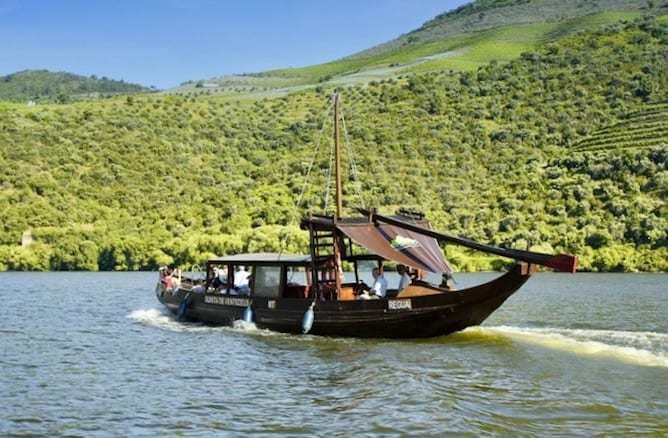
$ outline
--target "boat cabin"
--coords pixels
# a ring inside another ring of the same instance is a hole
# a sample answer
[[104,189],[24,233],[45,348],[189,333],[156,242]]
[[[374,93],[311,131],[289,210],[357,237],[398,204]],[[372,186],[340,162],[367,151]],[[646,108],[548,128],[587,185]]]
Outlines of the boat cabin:
[[[290,255],[275,253],[254,253],[215,258],[208,261],[206,267],[206,293],[271,298],[308,299],[314,296],[311,256],[305,255]],[[369,271],[373,268],[382,266],[382,258],[370,255],[356,257],[350,261],[354,269],[354,278],[341,279],[341,290],[336,294],[333,266],[327,260],[323,260],[318,283],[322,293],[321,299],[326,300],[336,299],[345,300],[356,300],[356,293],[364,287],[365,283],[358,273]]]
[[[330,301],[335,300],[342,301],[355,300],[374,283],[369,276],[373,268],[382,269],[384,261],[391,261],[403,265],[414,274],[410,287],[398,292],[398,279],[388,284],[387,297],[419,296],[445,292],[449,290],[424,281],[424,274],[428,272],[440,274],[451,272],[436,240],[390,226],[379,226],[362,217],[335,220],[331,217],[321,216],[311,216],[302,222],[301,226],[309,231],[311,255],[288,255],[280,253],[265,253],[243,254],[210,259],[206,264],[206,292],[210,294],[222,294],[254,297]],[[344,265],[349,271],[344,272]]]
[[310,285],[307,274],[307,270],[310,265],[310,256],[288,255],[276,253],[253,253],[215,258],[208,261],[206,267],[206,292],[224,294],[273,298],[307,298],[310,290]]

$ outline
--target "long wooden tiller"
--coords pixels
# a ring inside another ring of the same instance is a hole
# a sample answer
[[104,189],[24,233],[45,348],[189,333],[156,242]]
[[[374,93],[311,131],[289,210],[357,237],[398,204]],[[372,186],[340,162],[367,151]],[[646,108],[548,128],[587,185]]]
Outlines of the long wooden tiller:
[[363,209],[359,209],[360,212],[375,222],[380,222],[396,226],[437,239],[439,241],[455,244],[488,253],[510,258],[516,260],[548,267],[561,272],[566,272],[575,273],[577,265],[577,256],[566,254],[555,255],[512,249],[508,249],[480,243],[465,237],[453,236],[438,232],[394,218],[381,215],[369,210]]

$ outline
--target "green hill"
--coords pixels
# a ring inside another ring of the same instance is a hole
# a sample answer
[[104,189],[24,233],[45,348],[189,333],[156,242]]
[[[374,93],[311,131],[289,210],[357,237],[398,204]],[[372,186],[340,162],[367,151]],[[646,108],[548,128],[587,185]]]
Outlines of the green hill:
[[351,57],[361,57],[393,52],[407,46],[413,46],[421,43],[437,41],[452,36],[513,25],[544,23],[556,23],[598,14],[602,12],[615,11],[622,13],[654,8],[656,2],[641,0],[599,0],[595,1],[583,0],[477,0],[444,13],[425,23],[421,27],[388,42],[366,50]]
[[[668,87],[667,57],[668,24],[648,18],[632,23],[612,24],[601,30],[566,37],[504,64],[492,62],[473,71],[419,73],[401,80],[390,79],[342,89],[347,129],[359,173],[357,182],[344,185],[348,209],[361,203],[393,212],[398,206],[421,208],[439,229],[499,245],[579,254],[584,270],[668,270],[667,153],[665,130],[654,129],[655,143],[629,148],[613,135],[605,141],[619,146],[599,149],[595,141],[625,123],[651,123],[655,113],[664,111]],[[325,136],[315,152],[331,90],[326,87],[272,99],[235,102],[223,97],[195,98],[158,95],[140,95],[62,105],[27,106],[0,102],[0,269],[149,269],[169,261],[188,267],[214,254],[266,250],[304,251],[306,239],[294,224],[307,207],[323,211],[330,144]],[[458,269],[487,269],[501,266],[493,259],[475,257],[448,246],[447,253]],[[295,206],[310,159],[317,158],[301,208]],[[32,245],[19,246],[23,232],[35,241]]]
[[590,30],[625,19],[635,19],[643,13],[668,14],[668,7],[655,2],[643,0],[602,0],[598,1],[578,0],[553,1],[549,0],[478,0],[432,19],[421,27],[394,40],[351,56],[330,62],[306,67],[281,69],[247,75],[233,75],[201,81],[190,81],[170,92],[193,95],[222,93],[238,97],[269,97],[324,84],[349,85],[402,76],[416,72],[439,71],[446,69],[458,71],[471,71],[491,61],[506,62],[517,58],[520,54],[580,31]]
[[27,70],[0,77],[0,100],[23,102],[31,101],[38,102],[58,102],[63,103],[67,101],[96,96],[109,96],[117,94],[131,94],[149,91],[149,88],[143,86],[110,79],[105,77],[99,78],[95,76],[88,77],[64,72],[51,72],[47,70]]

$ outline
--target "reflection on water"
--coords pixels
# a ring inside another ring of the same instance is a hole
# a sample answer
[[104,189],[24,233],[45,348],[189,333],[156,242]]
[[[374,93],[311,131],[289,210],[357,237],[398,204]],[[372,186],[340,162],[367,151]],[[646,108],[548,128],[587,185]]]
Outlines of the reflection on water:
[[[564,435],[666,433],[668,424],[668,332],[665,275],[568,275],[538,274],[483,325],[445,337],[407,341],[339,339],[279,334],[240,322],[234,327],[212,327],[176,321],[156,303],[152,290],[155,275],[147,273],[74,273],[30,274],[0,273],[3,300],[0,344],[2,353],[0,433],[157,435],[230,433],[331,434],[442,434],[446,432],[471,432],[475,434],[560,434]],[[459,287],[491,279],[495,274],[458,275]]]

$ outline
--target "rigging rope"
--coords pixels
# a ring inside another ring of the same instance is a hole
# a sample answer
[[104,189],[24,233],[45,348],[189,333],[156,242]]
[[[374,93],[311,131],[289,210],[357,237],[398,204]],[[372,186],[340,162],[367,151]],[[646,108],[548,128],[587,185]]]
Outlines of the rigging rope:
[[320,140],[327,124],[328,116],[331,109],[331,105],[326,108],[324,112],[323,123],[321,129],[318,134],[316,138],[316,147],[314,152],[313,157],[308,167],[305,177],[296,205],[296,209],[299,209],[303,197],[305,193],[306,188],[309,182],[309,177],[313,166],[317,158],[320,145]]
[[334,151],[335,147],[334,142],[331,142],[330,155],[327,175],[327,179],[325,191],[325,202],[324,211],[326,215],[330,193],[330,187],[332,180],[332,166],[334,159]]
[[[299,210],[301,203],[306,191],[306,189],[309,184],[309,178],[313,167],[317,158],[321,139],[327,125],[327,122],[332,106],[332,104],[324,109],[322,118],[323,122],[320,130],[315,139],[315,150],[308,166],[300,192],[295,205],[295,209]],[[287,233],[285,238],[280,238],[279,255],[282,255],[286,248]],[[288,225],[289,227],[294,225],[296,219],[296,215],[293,215]]]

